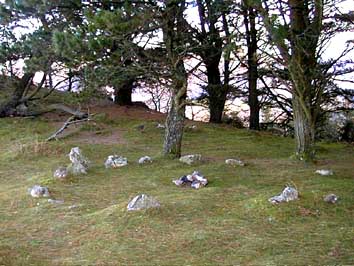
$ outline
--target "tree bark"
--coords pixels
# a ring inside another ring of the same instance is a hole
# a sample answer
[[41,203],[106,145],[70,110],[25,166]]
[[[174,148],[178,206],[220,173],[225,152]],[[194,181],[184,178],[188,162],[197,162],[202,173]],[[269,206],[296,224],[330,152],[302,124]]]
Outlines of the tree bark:
[[301,101],[297,95],[293,95],[293,107],[294,123],[296,150],[296,154],[295,154],[298,159],[306,161],[310,161],[314,159],[315,155],[315,123],[309,119],[307,114],[302,106]]
[[171,106],[166,120],[165,133],[163,152],[165,156],[171,156],[178,159],[181,155],[181,150],[183,134],[184,125],[185,107],[184,103],[185,93],[182,97],[178,96],[174,93],[173,98],[171,102]]

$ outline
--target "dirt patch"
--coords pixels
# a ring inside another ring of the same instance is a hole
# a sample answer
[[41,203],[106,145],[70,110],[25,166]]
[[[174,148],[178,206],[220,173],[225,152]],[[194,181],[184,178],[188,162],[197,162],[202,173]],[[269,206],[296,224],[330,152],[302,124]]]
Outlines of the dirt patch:
[[[119,144],[125,144],[126,142],[123,137],[123,132],[116,128],[112,128],[102,123],[93,122],[99,129],[90,131],[83,130],[83,127],[88,124],[84,122],[85,123],[79,124],[71,125],[64,130],[58,137],[61,139],[65,139],[71,142],[89,144],[102,144],[106,145]],[[104,104],[100,103],[94,104],[80,109],[85,110],[91,114],[104,114],[108,119],[113,120],[123,118],[134,119],[148,121],[164,121],[166,116],[163,114],[146,108],[134,106],[118,106],[110,102],[104,102]],[[59,111],[60,112],[52,112],[44,115],[45,119],[54,126],[55,130],[59,129],[69,117],[68,115]]]
[[115,119],[123,117],[135,119],[139,119],[151,121],[164,121],[166,117],[166,115],[152,110],[141,107],[131,106],[119,106],[112,104],[111,104],[103,106],[99,105],[93,106],[90,107],[90,112],[93,113],[97,114],[102,113],[106,114],[109,119]]
[[112,133],[102,133],[98,132],[82,131],[70,138],[70,142],[89,144],[101,144],[105,145],[120,144],[125,144],[127,143],[122,136],[122,132],[118,131],[120,130],[115,129]]

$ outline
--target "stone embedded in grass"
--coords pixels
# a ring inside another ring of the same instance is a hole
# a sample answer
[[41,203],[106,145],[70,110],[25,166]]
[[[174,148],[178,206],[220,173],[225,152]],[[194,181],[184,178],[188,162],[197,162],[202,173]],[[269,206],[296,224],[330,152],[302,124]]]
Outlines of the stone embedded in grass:
[[151,196],[144,194],[140,194],[135,197],[128,203],[127,210],[130,211],[140,210],[152,208],[157,208],[161,206],[159,202],[154,198]]
[[60,168],[56,169],[53,175],[54,178],[60,179],[62,180],[68,177],[68,171],[66,167],[58,167]]
[[324,169],[319,169],[321,170],[316,170],[315,173],[319,174],[324,176],[333,175],[333,171],[332,170]]
[[190,186],[193,188],[198,189],[207,185],[208,184],[208,180],[198,171],[194,171],[191,175],[185,175],[176,180],[172,180],[173,183],[178,186]]
[[106,168],[117,168],[125,166],[129,163],[128,162],[127,158],[121,156],[115,155],[109,155],[107,159],[104,164]]
[[57,204],[63,204],[64,202],[64,200],[58,200],[52,199],[48,199],[48,203]]
[[226,159],[225,162],[226,164],[234,166],[245,166],[245,164],[242,160],[238,159]]
[[69,154],[69,156],[71,163],[68,167],[67,170],[71,173],[75,175],[83,174],[87,174],[88,166],[89,168],[89,163],[88,159],[84,156],[83,156],[79,147],[76,147],[72,148]]
[[292,201],[298,199],[298,192],[295,188],[287,186],[282,192],[280,195],[269,198],[268,201],[275,204],[282,202],[287,202]]
[[152,158],[148,156],[144,156],[142,157],[138,160],[138,162],[139,164],[152,163]]
[[48,197],[50,196],[49,191],[47,187],[43,187],[39,185],[36,185],[34,186],[28,190],[30,195],[33,197]]
[[339,197],[334,194],[329,194],[325,196],[324,199],[325,202],[334,204],[337,203],[338,199],[338,198]]
[[165,125],[164,125],[160,123],[159,122],[156,126],[156,128],[165,129]]
[[201,161],[201,157],[203,157],[199,154],[190,154],[192,155],[187,155],[180,157],[179,161],[183,163],[185,163],[189,165],[191,165],[199,161]]

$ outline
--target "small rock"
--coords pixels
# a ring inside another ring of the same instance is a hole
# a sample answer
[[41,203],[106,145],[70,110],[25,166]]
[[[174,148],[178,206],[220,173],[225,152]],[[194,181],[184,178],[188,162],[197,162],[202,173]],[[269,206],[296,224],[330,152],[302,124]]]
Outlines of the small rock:
[[48,197],[50,196],[49,191],[47,187],[43,187],[39,185],[37,185],[33,186],[33,187],[29,189],[29,192],[32,197]]
[[80,207],[80,205],[79,205],[73,204],[75,205],[68,206],[69,211],[70,210],[75,209]]
[[208,180],[198,171],[194,171],[191,175],[185,175],[176,180],[172,180],[173,183],[178,186],[183,186],[185,185],[190,186],[193,188],[198,189],[207,185],[208,184]]
[[225,162],[226,164],[234,166],[245,166],[245,164],[242,160],[238,159],[226,159]]
[[127,208],[128,211],[132,211],[145,209],[152,208],[157,208],[161,206],[159,202],[154,198],[148,195],[144,194],[139,194],[141,195],[138,195],[131,200],[128,205]]
[[282,202],[287,202],[298,199],[298,192],[295,188],[287,186],[282,192],[280,195],[269,198],[268,201],[275,204]]
[[158,123],[156,126],[156,128],[165,129],[165,125]]
[[87,174],[87,170],[89,166],[89,161],[83,156],[79,147],[75,147],[73,148],[72,148],[69,154],[69,156],[71,163],[67,169],[70,172],[75,175],[83,174]]
[[189,165],[191,165],[196,162],[201,160],[201,155],[199,154],[194,154],[190,155],[187,155],[180,157],[179,161],[183,163],[185,163]]
[[54,204],[63,204],[64,202],[64,200],[58,200],[52,199],[48,199],[48,202]]
[[331,170],[326,169],[322,169],[320,170],[316,170],[315,173],[319,174],[324,176],[333,175],[333,171]]
[[68,171],[66,167],[62,167],[58,168],[56,171],[55,169],[54,175],[53,173],[54,178],[61,179],[65,179],[68,175]]
[[334,194],[329,194],[325,196],[324,199],[325,202],[334,204],[337,203],[338,199],[338,198],[339,197]]
[[148,156],[143,156],[145,157],[141,157],[138,161],[139,164],[152,163],[152,158]]
[[127,158],[121,156],[115,155],[109,155],[105,163],[104,164],[106,168],[116,168],[125,166],[129,163],[128,162]]

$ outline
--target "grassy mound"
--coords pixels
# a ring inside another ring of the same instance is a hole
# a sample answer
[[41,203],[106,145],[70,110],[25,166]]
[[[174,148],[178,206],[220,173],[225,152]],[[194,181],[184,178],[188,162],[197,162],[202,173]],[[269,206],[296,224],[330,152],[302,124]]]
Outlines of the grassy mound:
[[[228,127],[204,124],[198,124],[198,131],[189,130],[184,135],[183,154],[201,153],[205,160],[194,166],[183,165],[177,160],[168,160],[161,157],[163,130],[156,128],[156,123],[161,120],[126,116],[121,112],[119,117],[99,120],[99,125],[88,125],[59,141],[47,143],[43,141],[59,126],[39,117],[33,120],[21,118],[0,119],[0,265],[353,265],[354,229],[353,145],[320,143],[319,148],[319,159],[316,165],[306,165],[289,159],[293,149],[293,140],[262,133],[233,129]],[[61,181],[52,179],[53,170],[70,162],[67,155],[73,146],[79,146],[92,163],[88,175]],[[146,193],[158,199],[163,207],[159,209],[127,213],[126,207],[129,200],[139,193]],[[170,181],[195,170],[201,171],[209,180],[208,186],[199,190],[177,187]],[[300,200],[272,206],[266,199],[279,194],[287,183],[296,186],[300,193]],[[64,200],[64,204],[53,204],[44,199],[33,199],[27,193],[27,188],[36,184],[48,186],[54,198]],[[123,155],[129,159],[129,165],[119,169],[105,169],[103,163],[109,154]],[[249,165],[243,167],[225,166],[224,159],[239,157]],[[334,192],[341,198],[335,206],[323,202],[323,195]],[[153,157],[154,163],[140,166],[136,160],[145,155]],[[332,176],[315,175],[315,169],[330,168],[335,172]],[[136,129],[141,124],[146,125],[143,132]],[[95,134],[95,141],[86,141]],[[100,143],[99,138],[106,139]]]

